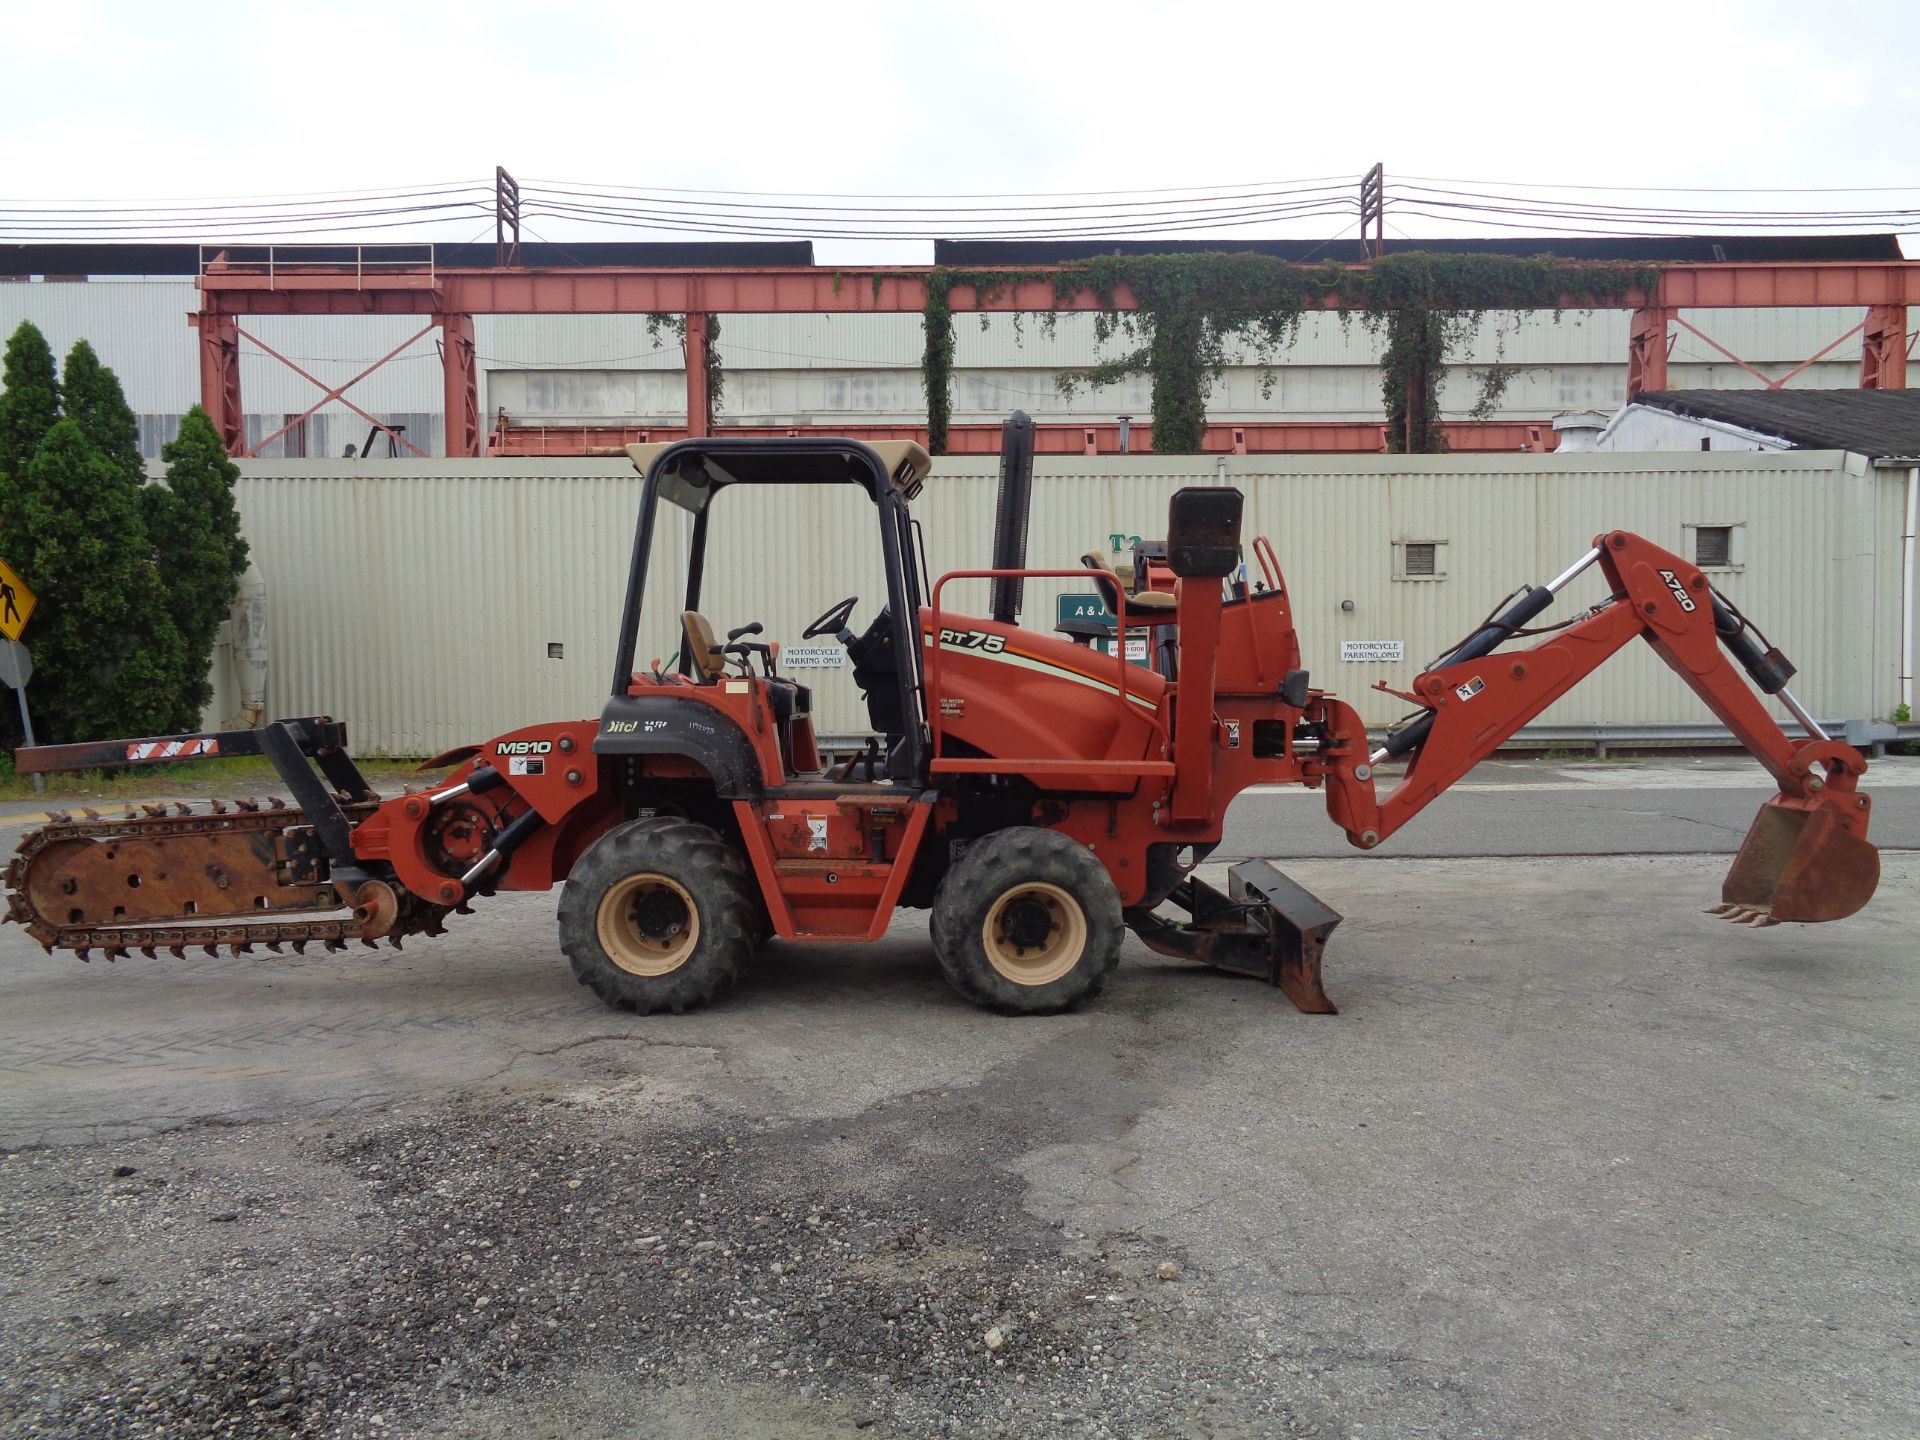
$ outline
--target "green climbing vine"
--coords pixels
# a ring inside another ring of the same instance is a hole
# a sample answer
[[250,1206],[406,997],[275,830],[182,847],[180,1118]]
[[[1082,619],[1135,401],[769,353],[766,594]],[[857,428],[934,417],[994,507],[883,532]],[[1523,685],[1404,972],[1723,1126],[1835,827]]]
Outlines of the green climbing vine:
[[[709,313],[706,317],[706,343],[704,361],[706,370],[710,412],[718,415],[724,394],[725,376],[716,345],[721,331],[720,316]],[[646,321],[649,342],[660,346],[662,333],[669,335],[685,349],[686,337],[685,315],[650,313]]]
[[[1657,284],[1657,267],[1573,262],[1554,258],[1408,251],[1353,268],[1335,263],[1308,266],[1254,253],[1102,256],[1042,273],[937,269],[928,276],[923,369],[934,453],[943,452],[950,415],[953,357],[951,290],[977,284],[988,295],[1015,281],[1050,277],[1058,304],[1089,291],[1096,299],[1095,339],[1103,347],[1119,341],[1125,349],[1057,382],[1064,395],[1144,374],[1151,380],[1154,450],[1160,454],[1200,452],[1207,395],[1228,364],[1243,356],[1260,368],[1263,394],[1271,394],[1279,358],[1297,337],[1305,313],[1332,308],[1383,337],[1382,394],[1391,450],[1421,452],[1446,448],[1438,396],[1448,357],[1476,335],[1488,311],[1548,309],[1558,318],[1565,303],[1616,303],[1632,289]],[[1496,333],[1496,361],[1480,372],[1474,416],[1490,414],[1514,373],[1504,362],[1504,336]],[[1114,301],[1123,286],[1136,306],[1124,311]]]
[[[952,399],[952,381],[955,352],[951,292],[957,285],[974,287],[980,299],[988,299],[1021,282],[1049,279],[1052,272],[974,269],[962,271],[936,266],[925,278],[926,297],[923,308],[924,349],[921,368],[922,382],[927,404],[930,454],[946,454]],[[1043,328],[1050,334],[1055,320],[1054,311],[1043,314]],[[982,311],[980,318],[984,330],[988,315]],[[1022,317],[1015,311],[1016,329]]]

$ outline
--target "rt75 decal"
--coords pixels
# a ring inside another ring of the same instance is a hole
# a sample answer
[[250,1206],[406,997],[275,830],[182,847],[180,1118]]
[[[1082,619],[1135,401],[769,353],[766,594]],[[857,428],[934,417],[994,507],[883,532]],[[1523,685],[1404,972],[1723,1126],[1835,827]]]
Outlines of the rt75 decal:
[[942,628],[939,640],[944,647],[977,650],[987,653],[1001,653],[1005,646],[1005,637],[976,630],[962,631]]

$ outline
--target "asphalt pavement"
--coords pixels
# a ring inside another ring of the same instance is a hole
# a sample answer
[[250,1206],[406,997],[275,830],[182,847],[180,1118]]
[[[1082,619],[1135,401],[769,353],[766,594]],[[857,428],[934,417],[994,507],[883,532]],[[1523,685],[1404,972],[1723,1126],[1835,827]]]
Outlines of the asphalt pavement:
[[[1559,763],[1534,760],[1488,760],[1372,852],[1357,852],[1326,816],[1323,793],[1296,787],[1274,787],[1245,795],[1230,809],[1217,859],[1357,856],[1370,859],[1657,854],[1731,854],[1737,851],[1760,805],[1778,790],[1749,758],[1717,755],[1710,757]],[[1872,836],[1883,849],[1920,849],[1920,757],[1891,756],[1871,763],[1862,787],[1873,798]]]

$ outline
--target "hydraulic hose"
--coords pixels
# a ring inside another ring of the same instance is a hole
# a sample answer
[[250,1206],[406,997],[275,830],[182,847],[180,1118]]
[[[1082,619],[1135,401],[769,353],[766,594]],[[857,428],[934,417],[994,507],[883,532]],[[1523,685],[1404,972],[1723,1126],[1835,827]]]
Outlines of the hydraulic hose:
[[[1555,597],[1554,588],[1542,585],[1533,587],[1502,614],[1476,632],[1465,642],[1430,668],[1436,669],[1481,658],[1489,654],[1551,605]],[[1388,737],[1373,759],[1396,757],[1416,748],[1425,740],[1435,720],[1435,711],[1428,710],[1414,721]]]

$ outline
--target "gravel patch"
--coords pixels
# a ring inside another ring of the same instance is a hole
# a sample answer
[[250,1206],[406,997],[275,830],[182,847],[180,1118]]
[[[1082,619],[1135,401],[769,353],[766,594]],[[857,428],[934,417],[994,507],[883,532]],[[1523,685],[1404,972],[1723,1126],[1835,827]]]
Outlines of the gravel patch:
[[846,1126],[730,1122],[689,1106],[639,1117],[605,1095],[581,1100],[462,1098],[408,1115],[189,1130],[134,1143],[19,1152],[4,1157],[4,1291],[0,1295],[0,1432],[10,1436],[331,1436],[541,1434],[618,1434],[1219,1436],[1333,1433],[1320,1414],[1284,1398],[1301,1367],[1219,1314],[1204,1277],[1164,1242],[1136,1234],[1091,1235],[1029,1217],[1017,1182],[986,1158],[965,1181],[921,1163],[910,1104],[856,1137]]

